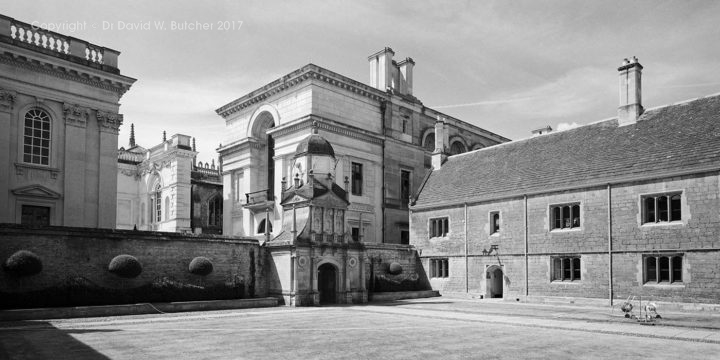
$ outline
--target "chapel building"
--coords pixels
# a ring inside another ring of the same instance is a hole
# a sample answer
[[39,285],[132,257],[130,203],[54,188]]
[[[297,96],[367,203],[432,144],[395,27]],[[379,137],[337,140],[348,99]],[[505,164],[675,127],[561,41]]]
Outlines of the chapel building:
[[135,143],[134,124],[131,124],[130,140],[127,148],[119,148],[117,155],[117,228],[153,231],[222,234],[222,188],[220,164],[198,162],[195,139],[183,134],[175,134],[168,139],[164,131],[162,142],[147,149]]

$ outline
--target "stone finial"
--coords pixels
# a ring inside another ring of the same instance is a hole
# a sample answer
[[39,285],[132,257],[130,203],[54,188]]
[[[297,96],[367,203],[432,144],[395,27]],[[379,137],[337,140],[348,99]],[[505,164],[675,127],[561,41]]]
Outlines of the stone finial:
[[163,131],[163,137],[162,141],[164,142],[167,141],[166,135],[166,131]]
[[196,140],[193,136],[192,141],[192,150],[195,151],[196,151]]
[[136,146],[135,137],[134,127],[134,123],[131,123],[130,136],[129,143],[130,147],[134,147]]

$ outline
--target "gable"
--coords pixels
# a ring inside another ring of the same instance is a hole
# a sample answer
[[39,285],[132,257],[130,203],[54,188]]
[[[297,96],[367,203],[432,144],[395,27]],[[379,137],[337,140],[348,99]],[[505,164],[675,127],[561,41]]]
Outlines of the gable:
[[29,186],[20,187],[12,190],[12,193],[17,196],[23,196],[45,198],[54,199],[58,199],[62,197],[61,194],[41,185],[27,185]]

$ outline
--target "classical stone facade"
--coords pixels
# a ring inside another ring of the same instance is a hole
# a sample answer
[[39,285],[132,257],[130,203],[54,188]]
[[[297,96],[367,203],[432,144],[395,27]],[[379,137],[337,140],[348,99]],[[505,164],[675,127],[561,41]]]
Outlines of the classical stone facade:
[[225,119],[227,135],[220,150],[223,165],[224,205],[223,234],[263,237],[264,221],[272,224],[271,238],[279,235],[284,212],[280,203],[282,182],[291,183],[296,175],[302,177],[313,169],[293,160],[298,144],[310,135],[311,123],[317,123],[318,133],[335,147],[335,162],[333,166],[339,185],[348,179],[349,204],[345,216],[347,230],[356,242],[408,244],[408,203],[430,168],[430,156],[434,149],[435,123],[437,117],[444,119],[444,135],[450,151],[457,153],[502,143],[508,139],[426,107],[412,94],[414,62],[410,57],[396,63],[393,50],[386,48],[369,57],[371,80],[367,85],[315,65],[309,64],[218,109],[217,113]]
[[172,232],[185,232],[222,234],[222,184],[220,180],[220,167],[213,164],[204,164],[196,161],[195,140],[187,135],[175,134],[168,139],[163,133],[163,142],[148,149],[136,144],[134,137],[134,125],[132,125],[129,148],[121,148],[118,152],[117,183],[117,228]]
[[37,225],[58,225],[100,228],[111,228],[115,226],[117,135],[123,118],[118,112],[120,98],[136,80],[120,74],[117,51],[95,45],[82,40],[39,29],[28,24],[0,15],[0,130],[0,190],[0,223],[23,223]]
[[531,297],[579,297],[607,299],[611,302],[634,296],[662,301],[719,303],[720,295],[720,273],[717,269],[720,252],[720,97],[716,95],[647,110],[642,107],[640,81],[642,66],[634,59],[625,61],[619,69],[621,101],[618,117],[569,130],[548,133],[448,158],[440,152],[433,155],[434,169],[411,209],[411,243],[417,247],[433,288],[445,292],[468,293],[486,297],[520,298]]

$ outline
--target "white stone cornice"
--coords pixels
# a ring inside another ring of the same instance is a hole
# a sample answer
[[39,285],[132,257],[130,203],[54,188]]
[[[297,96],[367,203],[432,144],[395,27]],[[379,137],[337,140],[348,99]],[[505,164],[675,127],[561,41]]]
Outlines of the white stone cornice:
[[234,113],[261,102],[274,95],[283,92],[308,80],[316,80],[321,81],[353,93],[379,101],[386,98],[387,94],[379,90],[331,71],[312,64],[309,64],[242,97],[216,110],[217,114],[225,118]]
[[87,124],[87,120],[89,116],[89,109],[85,107],[80,106],[76,104],[63,103],[63,112],[65,120],[66,125],[76,126],[77,127],[86,128]]
[[121,96],[125,93],[136,80],[132,78],[117,74],[113,74],[79,65],[60,59],[39,54],[30,50],[10,46],[6,44],[0,43],[0,63],[4,63],[29,70],[46,74],[63,79],[77,82],[114,92]]

